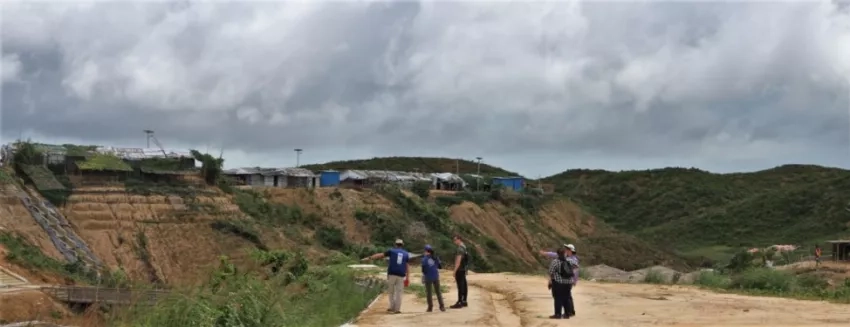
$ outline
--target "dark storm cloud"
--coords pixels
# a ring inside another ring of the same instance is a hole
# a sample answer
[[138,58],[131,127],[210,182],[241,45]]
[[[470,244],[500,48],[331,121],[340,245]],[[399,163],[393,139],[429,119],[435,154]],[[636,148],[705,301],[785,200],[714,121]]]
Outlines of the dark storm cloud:
[[22,133],[108,144],[138,141],[141,129],[152,128],[171,142],[192,147],[211,143],[258,157],[304,147],[337,158],[403,154],[475,156],[524,164],[523,171],[563,153],[563,165],[604,162],[607,158],[632,158],[661,164],[686,160],[693,165],[732,167],[739,160],[768,164],[847,155],[850,63],[850,12],[836,1],[786,3],[631,3],[321,2],[306,3],[180,2],[43,3],[9,2],[2,3],[2,136],[7,140]]

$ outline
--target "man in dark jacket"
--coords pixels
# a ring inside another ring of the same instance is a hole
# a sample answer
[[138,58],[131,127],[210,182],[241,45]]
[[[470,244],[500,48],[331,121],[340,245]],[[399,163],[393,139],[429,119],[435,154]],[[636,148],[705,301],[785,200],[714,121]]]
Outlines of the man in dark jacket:
[[457,248],[455,256],[455,261],[454,276],[456,281],[458,294],[458,302],[449,307],[455,309],[462,308],[468,306],[467,301],[468,287],[466,278],[469,261],[469,257],[468,250],[459,235],[455,235],[453,240]]

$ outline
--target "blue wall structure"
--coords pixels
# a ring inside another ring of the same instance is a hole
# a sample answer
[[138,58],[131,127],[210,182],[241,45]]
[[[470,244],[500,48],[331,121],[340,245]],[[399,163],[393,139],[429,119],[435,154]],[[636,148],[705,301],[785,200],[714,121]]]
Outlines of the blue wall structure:
[[340,184],[340,172],[336,171],[321,171],[320,174],[320,187],[337,186]]
[[523,177],[495,177],[492,181],[491,185],[501,185],[506,188],[514,190],[519,191],[523,189],[524,179]]

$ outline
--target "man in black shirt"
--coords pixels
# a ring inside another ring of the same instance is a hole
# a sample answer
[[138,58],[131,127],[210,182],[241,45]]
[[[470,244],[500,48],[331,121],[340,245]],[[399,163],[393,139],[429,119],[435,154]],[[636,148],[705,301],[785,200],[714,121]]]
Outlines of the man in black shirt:
[[469,261],[469,256],[468,251],[460,236],[456,234],[453,239],[454,242],[457,247],[455,261],[454,276],[456,280],[458,295],[458,302],[450,307],[454,309],[467,307],[467,299],[468,287],[466,277]]

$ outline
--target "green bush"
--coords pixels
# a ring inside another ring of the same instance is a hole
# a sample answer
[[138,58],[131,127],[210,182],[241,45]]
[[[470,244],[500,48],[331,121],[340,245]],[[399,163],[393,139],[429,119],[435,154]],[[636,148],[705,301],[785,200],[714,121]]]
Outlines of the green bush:
[[345,234],[344,231],[336,227],[330,226],[322,226],[316,231],[315,236],[318,242],[324,246],[329,249],[338,250],[342,250],[346,248]]
[[415,182],[412,187],[412,192],[418,196],[423,199],[427,199],[429,197],[430,193],[431,183],[427,182]]
[[665,278],[660,272],[653,269],[649,270],[646,274],[644,280],[645,283],[654,284],[663,284],[666,282]]
[[455,194],[455,196],[465,201],[472,202],[480,206],[482,206],[487,203],[490,199],[490,192],[478,192],[460,191]]
[[252,190],[246,190],[234,189],[234,201],[239,207],[242,212],[259,221],[277,226],[284,226],[292,224],[303,224],[311,221],[316,216],[304,215],[300,207],[296,206],[288,206],[268,201],[264,196]]
[[437,196],[435,199],[435,203],[442,206],[446,207],[450,207],[452,206],[461,204],[464,200],[459,197],[455,196]]
[[714,288],[726,288],[729,284],[729,278],[726,277],[718,273],[711,271],[702,271],[697,277],[694,282],[696,284],[702,286]]
[[755,268],[744,271],[732,277],[729,287],[733,289],[752,290],[756,290],[780,293],[789,292],[794,284],[794,276],[787,272],[772,269],[762,268]]

